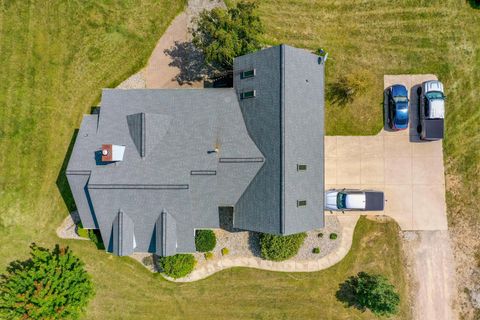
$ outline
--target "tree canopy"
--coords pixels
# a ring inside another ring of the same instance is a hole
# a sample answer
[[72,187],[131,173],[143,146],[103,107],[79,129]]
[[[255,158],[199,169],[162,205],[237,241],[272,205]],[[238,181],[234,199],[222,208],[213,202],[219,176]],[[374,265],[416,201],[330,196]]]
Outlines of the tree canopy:
[[252,2],[241,2],[228,9],[216,8],[210,11],[203,11],[196,21],[197,26],[193,32],[193,42],[197,48],[203,52],[206,62],[215,68],[232,69],[234,58],[249,53],[259,50],[262,46],[259,37],[263,32],[264,28],[258,15],[256,12],[257,4]]
[[52,251],[31,244],[31,258],[25,261],[13,261],[7,268],[7,272],[0,277],[0,319],[78,319],[94,292],[92,281],[84,268],[84,264],[80,259],[73,255],[69,248],[61,248],[57,245]]
[[384,276],[359,272],[356,276],[352,276],[340,285],[340,289],[337,293],[337,298],[350,306],[354,306],[361,310],[370,309],[375,315],[389,315],[397,313],[400,301],[400,297],[395,288]]

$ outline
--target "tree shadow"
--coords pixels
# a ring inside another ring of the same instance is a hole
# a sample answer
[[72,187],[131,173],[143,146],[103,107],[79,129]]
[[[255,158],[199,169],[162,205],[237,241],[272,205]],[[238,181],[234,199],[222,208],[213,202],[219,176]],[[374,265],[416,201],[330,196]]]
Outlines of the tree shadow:
[[203,53],[191,42],[182,42],[176,41],[173,47],[164,50],[165,54],[171,57],[172,61],[169,65],[177,68],[180,70],[179,74],[172,79],[176,81],[181,85],[186,84],[193,84],[193,82],[199,81],[214,74],[215,70],[206,64]]
[[468,2],[472,8],[476,9],[480,9],[480,0],[466,0],[467,4]]
[[59,173],[56,180],[56,184],[59,191],[66,205],[69,212],[76,210],[76,206],[66,175],[66,171],[68,164],[69,160],[71,156],[76,139],[80,129],[76,129],[73,133],[70,142],[63,162]]
[[342,77],[333,83],[327,84],[326,88],[325,97],[332,105],[345,106],[350,103],[352,103],[355,97],[360,90],[359,84],[346,78],[347,77]]
[[365,311],[365,308],[360,305],[356,297],[355,292],[354,282],[356,278],[355,276],[351,276],[344,282],[339,285],[339,288],[335,295],[337,299],[338,300],[348,307],[353,307],[359,310],[364,311]]

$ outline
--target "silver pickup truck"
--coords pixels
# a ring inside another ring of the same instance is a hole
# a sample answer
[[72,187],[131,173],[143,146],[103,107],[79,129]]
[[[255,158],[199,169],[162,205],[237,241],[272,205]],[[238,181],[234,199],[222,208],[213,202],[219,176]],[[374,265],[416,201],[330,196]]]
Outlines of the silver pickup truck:
[[384,210],[384,193],[379,191],[348,189],[343,189],[339,190],[333,189],[326,191],[325,197],[325,209],[333,211],[380,211]]
[[417,130],[422,140],[438,140],[443,138],[444,134],[445,101],[445,97],[442,83],[437,80],[422,82],[422,86],[417,89],[419,100],[419,123]]

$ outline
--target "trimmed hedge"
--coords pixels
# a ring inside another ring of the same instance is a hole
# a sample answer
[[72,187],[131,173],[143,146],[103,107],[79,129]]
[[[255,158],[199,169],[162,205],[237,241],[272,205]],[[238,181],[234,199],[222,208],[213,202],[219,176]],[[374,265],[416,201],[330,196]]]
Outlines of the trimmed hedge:
[[211,251],[215,248],[216,244],[216,238],[214,232],[211,230],[198,230],[196,231],[195,240],[196,250],[200,252],[207,252]]
[[161,257],[159,259],[159,264],[161,268],[166,275],[175,279],[184,277],[191,273],[196,265],[196,260],[192,254],[177,254],[173,256]]
[[261,234],[260,238],[261,254],[264,259],[276,261],[281,261],[286,260],[296,255],[299,249],[303,243],[307,235],[306,233],[299,233],[293,235],[283,236],[267,234]]

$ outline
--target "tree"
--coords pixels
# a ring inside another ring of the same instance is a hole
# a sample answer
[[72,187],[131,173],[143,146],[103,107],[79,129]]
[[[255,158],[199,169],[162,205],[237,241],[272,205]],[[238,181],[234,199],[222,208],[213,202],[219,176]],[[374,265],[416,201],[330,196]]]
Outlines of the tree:
[[266,234],[261,234],[260,239],[261,250],[261,254],[264,259],[276,261],[281,261],[286,260],[296,255],[299,249],[303,243],[306,237],[306,233],[300,233],[286,236]]
[[257,4],[250,2],[240,2],[235,6],[226,10],[220,8],[216,8],[210,11],[203,11],[196,21],[197,26],[193,32],[193,42],[197,48],[203,52],[206,62],[215,68],[232,69],[234,58],[261,49],[261,43],[259,37],[263,32],[263,26],[259,17],[256,12]]
[[352,276],[340,285],[340,289],[336,295],[339,300],[345,302],[350,306],[354,306],[361,310],[370,309],[375,315],[389,315],[397,313],[400,300],[399,294],[395,291],[395,287],[384,277],[380,275],[370,274],[363,272],[359,272],[356,276]]
[[94,292],[92,281],[84,269],[84,265],[79,258],[73,255],[69,248],[61,248],[57,245],[52,251],[31,244],[31,258],[25,261],[13,261],[7,268],[7,272],[0,277],[0,319],[78,319]]

